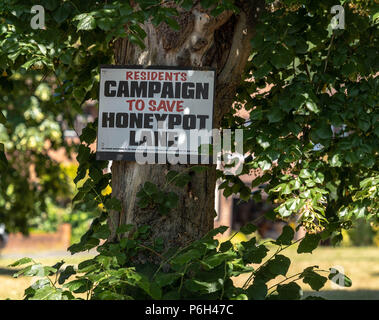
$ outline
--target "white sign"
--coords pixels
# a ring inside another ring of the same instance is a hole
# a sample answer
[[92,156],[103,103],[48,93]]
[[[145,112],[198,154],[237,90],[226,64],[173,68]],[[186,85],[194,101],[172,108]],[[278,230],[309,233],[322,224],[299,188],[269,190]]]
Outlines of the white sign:
[[150,154],[158,155],[174,153],[189,156],[198,156],[200,145],[211,143],[201,138],[201,131],[211,132],[212,128],[215,79],[215,70],[204,70],[182,69],[174,67],[152,67],[146,68],[139,66],[102,66],[100,70],[100,83],[99,106],[97,150],[97,160],[124,160],[135,161],[137,152],[143,151]]

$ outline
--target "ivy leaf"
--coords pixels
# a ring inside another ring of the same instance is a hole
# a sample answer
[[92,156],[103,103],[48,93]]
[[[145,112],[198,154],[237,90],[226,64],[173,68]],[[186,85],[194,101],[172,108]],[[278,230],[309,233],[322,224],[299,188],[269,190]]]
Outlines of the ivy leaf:
[[116,198],[112,197],[114,198],[108,198],[105,202],[104,206],[107,210],[111,210],[120,211],[122,210],[121,202]]
[[124,224],[118,227],[116,232],[118,235],[126,233],[132,230],[135,227],[131,224]]
[[168,208],[172,209],[177,207],[179,200],[179,198],[177,194],[173,192],[169,192],[166,199],[165,204]]
[[191,180],[191,176],[187,174],[180,174],[176,176],[174,180],[175,181],[175,185],[179,187],[183,187],[187,185]]
[[180,30],[180,26],[178,22],[174,19],[169,17],[166,17],[165,22],[174,30],[178,31]]
[[321,239],[321,236],[318,234],[306,234],[305,238],[301,241],[298,247],[297,252],[300,253],[312,253],[313,250],[316,249]]
[[156,184],[154,184],[152,183],[148,181],[145,183],[143,188],[147,195],[148,194],[149,196],[153,195],[153,194],[158,192],[158,188]]

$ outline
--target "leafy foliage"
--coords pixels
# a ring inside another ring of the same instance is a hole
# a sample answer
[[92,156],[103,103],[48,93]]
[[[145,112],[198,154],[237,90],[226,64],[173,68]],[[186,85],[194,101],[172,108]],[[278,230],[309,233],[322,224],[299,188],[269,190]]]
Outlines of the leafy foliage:
[[[226,232],[226,226],[214,229],[202,238],[183,248],[165,250],[159,239],[150,239],[148,226],[137,227],[132,225],[122,225],[119,230],[120,234],[128,230],[127,235],[115,244],[107,242],[97,247],[98,255],[91,259],[83,261],[76,267],[69,265],[64,267],[63,261],[52,267],[45,267],[28,258],[22,258],[10,266],[25,266],[15,276],[37,276],[42,277],[25,291],[25,299],[67,300],[76,299],[83,299],[83,294],[89,299],[107,299],[118,300],[141,299],[230,299],[234,300],[259,299],[301,299],[302,293],[297,281],[302,280],[314,290],[320,290],[328,279],[318,273],[327,273],[330,280],[334,277],[336,271],[321,270],[316,266],[307,268],[301,273],[291,276],[286,276],[291,260],[279,253],[296,242],[283,246],[275,244],[277,249],[275,254],[267,258],[268,249],[264,244],[258,245],[255,237],[234,246],[230,240],[221,243],[214,239],[215,234]],[[140,262],[141,254],[153,254],[159,258],[160,264],[148,264]],[[105,223],[91,237],[99,239],[106,239],[110,233]],[[243,288],[234,286],[232,278],[243,274],[250,275]],[[268,288],[267,283],[274,279],[278,282]],[[249,263],[259,264],[253,266]]]
[[[376,222],[378,218],[378,111],[378,68],[377,51],[378,45],[377,8],[372,1],[341,1],[344,6],[346,23],[344,30],[332,30],[330,8],[337,3],[331,1],[315,2],[306,4],[302,1],[281,1],[262,15],[256,36],[252,40],[253,51],[244,78],[248,79],[241,85],[238,93],[239,107],[248,110],[250,118],[246,121],[238,116],[231,115],[225,119],[225,126],[245,129],[244,150],[252,155],[246,159],[243,174],[249,173],[253,169],[260,169],[263,176],[253,181],[252,187],[263,185],[262,189],[270,194],[270,199],[278,205],[275,210],[278,216],[285,220],[294,215],[299,215],[301,224],[311,233],[322,233],[322,238],[333,237],[333,244],[341,240],[341,229],[350,227],[357,218],[364,218]],[[221,176],[226,182],[220,187],[224,189],[224,195],[228,196],[244,184],[235,177]],[[262,195],[259,191],[253,196],[259,201]],[[310,241],[307,246],[301,246],[300,251],[311,245]]]
[[[341,229],[349,227],[355,218],[378,219],[378,108],[377,13],[372,1],[339,1],[344,5],[347,23],[345,30],[332,30],[330,10],[336,1],[308,2],[297,0],[282,0],[268,5],[252,40],[252,51],[237,100],[250,113],[248,122],[231,112],[224,120],[223,127],[245,129],[244,150],[249,152],[242,175],[259,168],[263,175],[252,182],[252,187],[261,186],[277,205],[276,214],[284,220],[297,213],[308,232],[297,248],[299,253],[312,252],[322,239],[332,238],[334,244],[341,239]],[[82,112],[83,104],[90,98],[96,99],[99,86],[99,64],[114,64],[113,50],[116,38],[127,36],[132,43],[142,46],[145,33],[141,26],[149,18],[156,26],[164,22],[177,31],[179,26],[174,17],[179,13],[171,7],[147,0],[136,0],[133,7],[129,1],[40,1],[46,10],[46,30],[34,30],[29,27],[31,0],[5,0],[0,3],[1,24],[0,31],[0,80],[1,104],[8,106],[0,111],[0,220],[16,228],[27,230],[27,219],[43,206],[42,195],[50,194],[53,199],[66,190],[56,164],[43,151],[42,146],[46,139],[56,148],[63,145],[57,120],[61,115],[69,122]],[[83,262],[76,268],[59,263],[52,267],[43,266],[25,257],[13,265],[27,265],[15,275],[42,277],[25,291],[25,299],[75,299],[84,292],[91,299],[300,299],[303,292],[297,282],[301,280],[315,290],[320,290],[326,282],[323,272],[331,279],[337,275],[313,266],[296,275],[287,276],[290,260],[280,253],[293,243],[294,230],[287,227],[273,245],[277,251],[268,259],[269,247],[258,243],[255,237],[235,245],[229,240],[220,244],[213,236],[226,231],[225,227],[213,230],[209,234],[185,247],[168,250],[161,239],[151,239],[148,226],[123,225],[117,229],[118,242],[99,242],[110,237],[111,231],[106,223],[109,211],[122,209],[119,201],[103,191],[111,185],[111,175],[102,173],[109,163],[96,160],[90,145],[96,138],[96,123],[83,130],[81,144],[77,147],[79,167],[74,181],[79,189],[73,200],[74,207],[91,213],[99,209],[100,213],[80,241],[68,249],[74,253],[96,248],[99,254],[94,258]],[[149,182],[144,184],[138,194],[139,205],[147,210],[158,206],[160,214],[169,214],[177,205],[178,198],[171,188],[184,187],[192,178],[189,173],[169,172],[166,187],[161,189]],[[238,192],[242,199],[249,200],[251,191],[238,176],[227,176],[219,172],[225,197]],[[233,1],[204,0],[200,3],[217,15],[228,9],[238,11]],[[33,190],[23,182],[29,178],[25,169],[35,163],[39,183]],[[246,273],[250,274],[243,288],[235,287],[231,278]],[[176,0],[186,11],[191,9],[193,1]],[[247,225],[241,231],[250,236],[256,231],[254,225]],[[146,263],[152,256],[161,260],[158,265]],[[261,193],[257,191],[253,198],[260,199]],[[273,286],[266,285],[272,280],[278,281]],[[344,275],[345,285],[352,285]]]

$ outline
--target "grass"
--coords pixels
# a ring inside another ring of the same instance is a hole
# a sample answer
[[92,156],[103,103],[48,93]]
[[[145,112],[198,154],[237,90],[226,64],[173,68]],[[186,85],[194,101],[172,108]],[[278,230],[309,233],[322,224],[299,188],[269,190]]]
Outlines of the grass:
[[[295,247],[291,247],[281,253],[291,258],[292,263],[287,275],[290,276],[299,272],[308,266],[317,265],[322,269],[328,270],[331,267],[342,266],[345,272],[351,279],[353,283],[352,287],[348,288],[338,289],[332,288],[329,281],[325,287],[318,292],[311,294],[321,296],[330,299],[364,299],[379,300],[379,248],[371,247],[332,248],[328,247],[321,247],[317,249],[311,254],[303,254],[297,255]],[[22,299],[24,290],[35,280],[28,277],[21,277],[15,280],[12,276],[16,269],[7,267],[11,263],[17,259],[4,259],[0,257],[0,300],[8,298],[13,299]],[[91,256],[88,255],[74,257],[47,257],[35,260],[46,265],[52,265],[63,259],[70,264],[77,264]],[[298,280],[298,284],[303,288],[305,295],[310,295],[310,287]],[[235,278],[236,284],[241,285],[245,282],[247,275]],[[274,284],[284,279],[284,277],[277,277],[274,282],[269,283]]]

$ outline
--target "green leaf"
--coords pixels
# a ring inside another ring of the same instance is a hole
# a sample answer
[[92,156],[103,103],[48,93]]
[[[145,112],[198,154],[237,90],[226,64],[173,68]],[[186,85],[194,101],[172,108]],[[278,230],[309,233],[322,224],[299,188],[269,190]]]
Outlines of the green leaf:
[[289,245],[291,244],[295,234],[294,230],[289,226],[288,225],[283,227],[282,234],[277,238],[276,243],[279,245]]
[[62,260],[58,262],[51,267],[57,270],[57,271],[65,264],[64,260]]
[[290,259],[282,255],[276,255],[274,259],[269,261],[267,265],[270,272],[274,275],[281,275],[285,276],[287,273],[291,263]]
[[80,139],[82,142],[86,142],[89,146],[91,144],[96,140],[97,134],[96,130],[90,125],[88,125],[82,130],[82,134],[80,135]]
[[111,210],[120,211],[122,210],[121,201],[116,198],[112,197],[112,198],[106,200],[104,206],[107,210]]
[[313,250],[316,249],[321,239],[321,236],[318,234],[306,234],[305,238],[301,241],[298,247],[297,252],[300,253],[312,253]]
[[248,287],[247,292],[247,294],[249,298],[249,300],[263,300],[266,298],[267,294],[267,285],[262,281],[257,280],[259,279],[255,279],[252,285]]
[[284,113],[278,108],[271,108],[269,111],[268,115],[267,113],[267,118],[269,121],[269,123],[276,123],[282,120]]
[[113,25],[113,20],[110,18],[106,17],[104,18],[98,19],[97,22],[98,27],[102,30],[107,31],[111,30],[111,29]]
[[9,265],[7,266],[12,267],[14,267],[26,264],[33,262],[34,261],[30,258],[26,257],[24,257]]
[[62,3],[58,9],[59,10],[54,11],[53,16],[54,20],[59,24],[60,24],[66,20],[69,16],[72,11],[72,7],[70,3],[66,2]]
[[157,300],[161,299],[162,295],[162,291],[160,287],[154,282],[151,282],[150,285],[149,293],[152,298],[156,300]]
[[79,20],[79,22],[77,26],[77,30],[91,30],[95,28],[96,27],[96,23],[95,19],[91,14],[85,13],[75,17],[74,20]]
[[46,286],[38,290],[36,290],[36,292],[33,297],[30,298],[30,300],[61,300],[62,298],[62,291],[53,287],[49,286]]
[[182,254],[177,256],[173,259],[171,260],[173,264],[185,265],[187,263],[192,260],[193,260],[197,259],[201,257],[201,252],[198,250],[194,249],[190,249],[190,250]]
[[324,286],[327,281],[327,278],[320,275],[312,270],[312,267],[311,267],[304,270],[301,276],[303,278],[303,282],[307,284],[314,290],[318,291]]
[[330,125],[329,125],[326,123],[321,123],[317,128],[316,126],[315,133],[319,138],[320,139],[328,140],[332,138],[332,131]]
[[143,188],[147,195],[148,194],[149,196],[153,195],[153,194],[158,192],[158,188],[156,184],[154,184],[151,182],[147,181],[144,185],[144,187]]
[[131,224],[124,224],[118,227],[116,232],[118,235],[126,233],[132,230],[135,227]]
[[207,9],[214,4],[214,1],[212,0],[201,0],[200,2],[202,7],[205,9]]
[[97,239],[107,239],[109,237],[110,233],[109,227],[106,223],[105,225],[99,226],[101,227],[97,229],[92,236]]
[[218,234],[221,233],[221,234],[225,233],[225,231],[230,227],[225,226],[221,226],[219,227],[214,229],[208,232],[204,237],[205,238],[212,238]]
[[76,274],[76,272],[73,266],[69,265],[61,272],[58,279],[58,283],[61,285],[71,276],[75,274]]
[[173,192],[169,192],[166,199],[165,204],[168,208],[172,209],[177,207],[179,200],[179,198],[177,194]]
[[341,167],[342,163],[342,161],[340,159],[340,155],[338,154],[334,154],[331,158],[329,162],[332,168],[333,167]]
[[165,20],[164,20],[173,30],[178,31],[180,30],[180,26],[178,22],[174,19],[170,17],[165,17]]
[[64,288],[68,288],[71,291],[75,293],[82,293],[86,292],[91,289],[92,285],[92,283],[90,280],[86,279],[76,279],[78,280],[74,280],[68,283],[63,286]]
[[312,177],[311,172],[307,169],[302,169],[300,172],[299,176],[301,177],[299,178],[307,179]]
[[22,65],[23,66],[20,66],[26,70],[28,70],[31,66],[35,64],[35,63],[40,61],[40,58],[36,58],[29,60]]
[[181,4],[181,7],[185,9],[187,11],[191,10],[193,6],[194,5],[193,0],[183,0]]
[[298,300],[301,298],[302,294],[302,290],[300,286],[294,282],[291,282],[291,283],[283,285],[278,285],[277,288],[278,296],[280,300]]
[[248,235],[256,231],[257,231],[258,228],[254,225],[250,223],[247,224],[242,227],[241,227],[240,231],[245,234]]
[[209,282],[201,281],[193,279],[189,279],[191,280],[186,280],[184,286],[185,284],[186,289],[187,289],[192,292],[207,293],[211,293],[216,292],[221,289],[222,285],[220,282]]
[[256,70],[253,74],[254,78],[259,79],[263,78],[269,74],[272,70],[272,67],[270,63],[266,62]]
[[197,173],[203,172],[207,170],[209,168],[205,166],[195,165],[197,166],[192,166],[191,169],[191,171],[193,171]]
[[159,273],[155,279],[155,283],[156,282],[158,286],[163,287],[169,285],[170,285],[175,281],[181,277],[181,274],[177,273]]
[[267,253],[269,250],[263,245],[258,246],[252,245],[251,246],[250,241],[248,242],[241,242],[241,244],[245,249],[243,253],[243,259],[245,263],[253,263],[257,264],[261,263],[264,257],[266,257]]
[[181,173],[176,176],[173,181],[174,181],[176,186],[181,187],[183,187],[187,185],[191,180],[192,179],[190,175]]
[[228,260],[234,259],[236,257],[236,253],[232,251],[225,251],[227,252],[222,252],[211,255],[202,260],[210,269],[216,267],[225,261]]
[[91,152],[90,148],[82,144],[79,147],[78,151],[77,160],[80,164],[81,163],[87,162],[90,156],[90,152]]
[[21,270],[12,276],[16,278],[20,276],[20,275],[29,276],[34,276],[43,277],[51,274],[56,272],[57,270],[51,267],[44,266],[40,264],[32,264],[34,265],[29,265],[29,266]]

